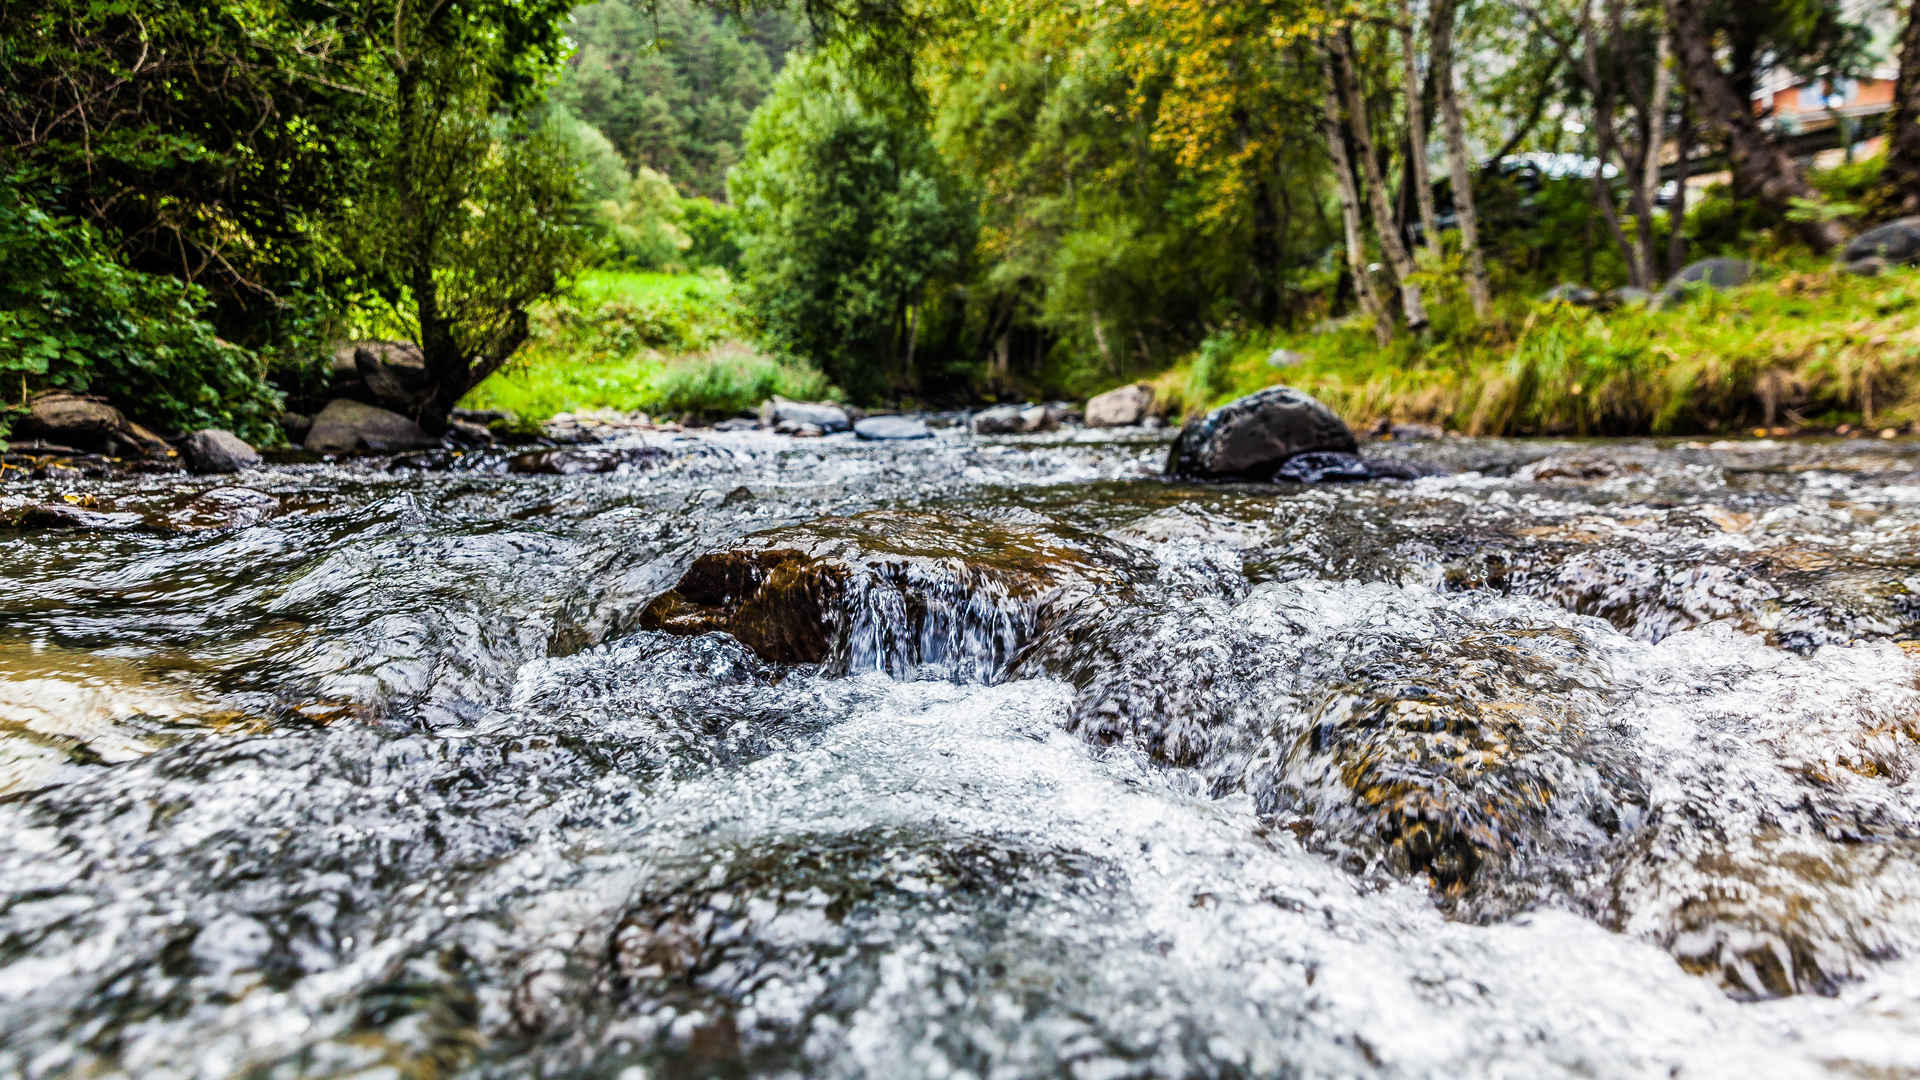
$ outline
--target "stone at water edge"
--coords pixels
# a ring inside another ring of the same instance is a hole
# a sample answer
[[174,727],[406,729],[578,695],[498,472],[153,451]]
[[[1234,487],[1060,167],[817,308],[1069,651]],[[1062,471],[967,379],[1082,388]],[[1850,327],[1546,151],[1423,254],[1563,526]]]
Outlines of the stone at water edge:
[[391,411],[345,399],[337,399],[329,402],[314,420],[305,442],[305,450],[318,453],[379,452],[427,448],[439,445],[439,440],[429,435],[412,420]]
[[877,416],[863,419],[854,424],[854,434],[862,440],[883,441],[900,441],[930,439],[934,434],[923,421],[913,418],[897,416]]
[[1290,387],[1273,387],[1237,400],[1185,424],[1171,449],[1166,470],[1172,476],[1193,479],[1269,480],[1282,463],[1295,455],[1317,451],[1356,454],[1359,446],[1352,432],[1330,409],[1310,396]]
[[974,414],[969,421],[970,430],[977,435],[1026,434],[1053,430],[1058,427],[1061,417],[1053,408],[1045,405],[1023,405],[1011,404],[990,407]]
[[1149,415],[1154,398],[1153,388],[1143,382],[1110,390],[1088,400],[1085,412],[1085,424],[1092,428],[1134,426],[1142,423]]
[[261,457],[254,448],[229,431],[218,429],[204,429],[192,433],[182,442],[181,451],[190,471],[205,474],[232,473],[261,466]]
[[154,433],[128,420],[119,410],[98,397],[56,391],[39,394],[29,402],[27,415],[19,422],[14,434],[15,439],[36,438],[83,450],[92,450],[132,457],[165,457],[171,452],[169,446]]
[[797,428],[811,426],[823,433],[847,431],[851,426],[851,419],[845,409],[834,404],[798,402],[776,396],[761,404],[760,421],[763,426],[777,430],[784,425],[792,425]]

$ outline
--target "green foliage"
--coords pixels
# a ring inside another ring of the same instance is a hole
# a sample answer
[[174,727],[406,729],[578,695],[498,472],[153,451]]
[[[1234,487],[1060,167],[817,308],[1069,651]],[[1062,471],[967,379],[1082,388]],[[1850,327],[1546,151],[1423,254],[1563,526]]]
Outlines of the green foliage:
[[816,400],[835,396],[824,374],[802,361],[781,361],[743,346],[731,345],[704,354],[670,359],[650,376],[644,389],[652,411],[669,415],[691,415],[710,418],[742,413],[777,395],[798,400]]
[[[1604,314],[1564,305],[1534,306],[1510,296],[1494,321],[1446,333],[1437,319],[1434,338],[1423,343],[1404,338],[1382,350],[1358,323],[1308,337],[1252,333],[1195,358],[1158,381],[1162,397],[1190,414],[1283,380],[1318,396],[1357,426],[1381,417],[1441,424],[1470,434],[1601,435],[1706,433],[1793,422],[1897,424],[1920,418],[1920,347],[1909,345],[1920,332],[1920,271],[1896,271],[1872,279],[1847,275],[1824,260],[1786,267],[1779,276],[1729,293],[1704,292],[1670,309],[1632,308]],[[1276,344],[1301,352],[1307,360],[1280,373],[1266,366],[1263,359]]]
[[555,95],[608,137],[630,165],[667,174],[681,189],[714,198],[724,198],[727,171],[740,160],[741,135],[753,110],[769,93],[777,69],[797,37],[797,28],[787,17],[771,12],[747,22],[686,0],[647,3],[640,0],[599,0],[575,10],[568,30],[578,48]]
[[92,225],[54,217],[21,201],[10,187],[0,183],[0,265],[8,269],[0,278],[0,392],[17,405],[34,391],[55,388],[104,393],[140,421],[169,432],[224,426],[257,443],[278,442],[278,398],[263,381],[261,363],[251,352],[220,340],[205,318],[211,305],[203,288],[121,266]]
[[469,6],[395,7],[390,11],[392,43],[384,57],[391,73],[392,99],[375,152],[372,182],[355,209],[350,249],[359,264],[382,269],[381,296],[402,310],[424,355],[431,392],[420,417],[429,427],[441,423],[462,395],[505,363],[529,335],[529,309],[560,291],[588,253],[588,234],[581,216],[582,182],[567,140],[532,107],[562,48],[558,21],[566,9],[556,0],[501,0]]
[[937,152],[924,127],[904,112],[867,103],[833,60],[819,56],[791,66],[747,132],[747,158],[731,177],[732,195],[740,214],[747,305],[772,350],[810,360],[857,399],[913,389],[918,375],[907,363],[916,311],[939,284],[961,279],[976,229],[973,200]]
[[731,274],[737,274],[740,269],[742,254],[739,214],[731,205],[695,196],[681,200],[680,223],[691,243],[684,254],[689,266],[717,268]]
[[83,220],[97,228],[110,256],[139,272],[177,276],[202,287],[212,306],[205,314],[225,338],[251,346],[278,345],[301,328],[296,296],[340,297],[360,286],[358,268],[340,257],[324,230],[340,206],[360,189],[379,122],[379,96],[369,91],[380,73],[368,42],[346,19],[292,0],[179,0],[162,4],[47,0],[0,5],[0,159],[31,201],[59,217]]
[[611,255],[617,262],[637,269],[660,270],[682,267],[693,242],[684,228],[683,201],[665,175],[643,165],[635,174],[619,197],[602,201],[595,210],[594,225],[603,235]]
[[733,291],[723,276],[598,271],[586,273],[571,294],[536,311],[532,338],[513,365],[471,392],[466,403],[475,407],[510,409],[524,417],[546,417],[562,411],[597,408],[675,415],[721,416],[755,405],[773,393],[808,399],[835,396],[822,374],[804,363],[772,359],[738,343],[742,330]]
[[[984,190],[978,277],[968,290],[966,320],[974,354],[997,357],[986,378],[1003,390],[1084,394],[1167,362],[1225,321],[1268,322],[1298,318],[1314,304],[1303,287],[1334,238],[1325,225],[1325,156],[1315,147],[1312,112],[1302,110],[1299,97],[1316,85],[1290,54],[1239,25],[1253,8],[1223,8],[1206,71],[1232,84],[1197,86],[1176,72],[1182,44],[1166,37],[1161,4],[1127,6],[1074,0],[1059,4],[987,3],[978,31],[942,44],[929,63],[937,145]],[[1223,145],[1188,136],[1214,116],[1227,121]]]

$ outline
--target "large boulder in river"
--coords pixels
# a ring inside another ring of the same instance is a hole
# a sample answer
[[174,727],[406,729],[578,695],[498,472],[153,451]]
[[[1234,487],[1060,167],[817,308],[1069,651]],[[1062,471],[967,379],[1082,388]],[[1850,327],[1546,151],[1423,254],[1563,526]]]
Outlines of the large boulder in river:
[[1132,426],[1143,423],[1150,414],[1154,398],[1153,388],[1149,384],[1139,383],[1107,391],[1089,400],[1085,412],[1085,422],[1088,427],[1097,428]]
[[762,426],[779,430],[784,426],[791,432],[801,431],[809,426],[816,428],[822,433],[844,432],[851,428],[851,419],[845,408],[829,403],[796,402],[776,395],[764,403],[760,410],[760,422]]
[[1309,452],[1357,453],[1356,437],[1330,409],[1310,396],[1290,387],[1276,387],[1236,400],[1186,424],[1175,441],[1166,467],[1169,474],[1185,478],[1270,480],[1286,459]]
[[1660,291],[1656,301],[1662,306],[1668,306],[1682,299],[1693,291],[1704,289],[1719,291],[1745,284],[1752,279],[1754,272],[1753,264],[1738,258],[1717,257],[1700,260],[1690,264],[1675,274]]
[[190,434],[182,444],[182,454],[190,471],[206,474],[234,473],[244,469],[258,467],[261,463],[261,458],[255,449],[230,431],[218,429],[204,429]]
[[1054,531],[1035,518],[878,510],[850,517],[826,518],[753,535],[727,548],[700,555],[673,589],[657,598],[643,611],[641,627],[679,634],[726,633],[769,662],[827,664],[836,672],[881,670],[902,677],[931,675],[962,680],[994,680],[1057,607],[1121,588],[1115,544]]
[[314,419],[306,438],[305,449],[318,453],[388,452],[437,446],[440,441],[428,434],[409,418],[378,407],[344,399],[330,401]]
[[1847,245],[1840,258],[1848,269],[1858,273],[1873,273],[1887,266],[1920,264],[1920,216],[1897,219],[1864,232]]
[[17,425],[14,437],[42,440],[70,448],[133,457],[163,457],[172,452],[163,439],[145,428],[128,420],[119,410],[98,397],[62,392],[48,392],[36,396],[29,402],[27,415]]

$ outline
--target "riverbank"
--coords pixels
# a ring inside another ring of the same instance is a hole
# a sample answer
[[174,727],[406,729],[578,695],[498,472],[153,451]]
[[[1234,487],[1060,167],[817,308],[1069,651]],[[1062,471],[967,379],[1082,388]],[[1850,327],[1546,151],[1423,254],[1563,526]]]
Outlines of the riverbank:
[[1900,270],[1869,278],[1805,265],[1769,268],[1753,284],[1660,307],[1636,305],[1605,312],[1564,304],[1508,300],[1484,323],[1472,324],[1456,304],[1440,306],[1429,334],[1378,346],[1364,320],[1350,320],[1323,333],[1254,332],[1214,337],[1186,362],[1153,379],[1159,406],[1171,416],[1190,415],[1270,385],[1289,384],[1311,392],[1357,428],[1386,420],[1431,424],[1475,435],[1619,435],[1706,434],[1756,429],[1906,430],[1920,418],[1920,271]]
[[773,395],[808,400],[827,396],[831,389],[823,375],[808,365],[767,356],[752,344],[730,282],[724,275],[649,272],[602,269],[585,273],[569,295],[535,311],[532,337],[507,368],[477,387],[462,404],[474,409],[509,411],[528,421],[543,421],[566,411],[597,410],[672,416],[722,417],[752,408]]

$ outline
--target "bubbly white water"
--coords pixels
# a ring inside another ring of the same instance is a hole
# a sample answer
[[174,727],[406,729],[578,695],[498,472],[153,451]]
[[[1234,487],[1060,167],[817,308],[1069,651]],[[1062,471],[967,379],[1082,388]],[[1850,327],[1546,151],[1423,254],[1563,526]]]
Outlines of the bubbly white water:
[[[1102,441],[805,446],[748,436],[685,443],[644,472],[563,478],[299,471],[260,478],[283,512],[223,531],[10,540],[0,647],[112,658],[47,666],[108,702],[70,740],[168,726],[132,760],[73,757],[0,803],[0,1075],[652,1076],[1895,1075],[1920,1071],[1920,736],[1912,581],[1920,456],[1902,447],[1443,444],[1410,452],[1453,473],[1408,484],[1313,490],[1179,489],[1150,478],[1159,447]],[[873,508],[966,523],[986,514],[1047,530],[1116,574],[1047,606],[1009,595],[937,552],[852,595],[843,674],[767,664],[730,639],[635,631],[638,612],[700,552],[807,519]],[[1432,861],[1364,791],[1400,783],[1446,840]],[[97,673],[179,689],[163,718]],[[98,494],[137,509],[194,493],[104,484]],[[1573,479],[1547,475],[1598,454],[1616,471]],[[933,612],[914,642],[899,639],[909,599]]]

